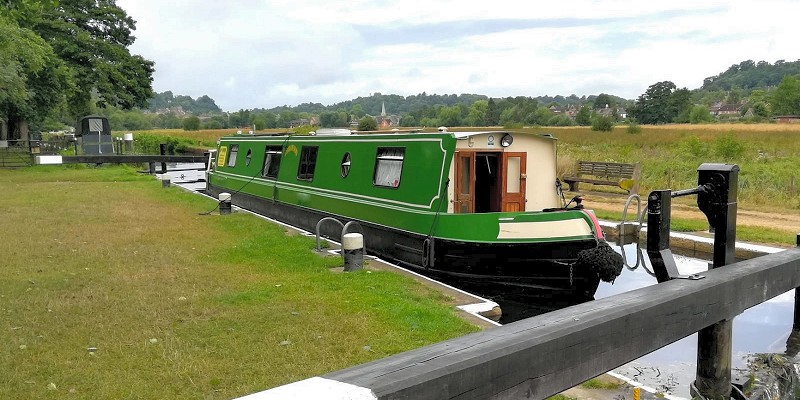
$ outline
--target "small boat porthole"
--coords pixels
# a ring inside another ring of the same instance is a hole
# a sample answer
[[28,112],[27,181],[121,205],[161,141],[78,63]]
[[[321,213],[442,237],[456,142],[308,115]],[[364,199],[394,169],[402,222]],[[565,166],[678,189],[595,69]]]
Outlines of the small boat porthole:
[[246,154],[246,162],[245,160],[246,166],[249,166],[251,161],[252,155],[252,150],[250,149],[249,148]]
[[351,163],[351,156],[349,152],[346,152],[343,157],[341,165],[341,174],[342,178],[346,178],[349,174]]

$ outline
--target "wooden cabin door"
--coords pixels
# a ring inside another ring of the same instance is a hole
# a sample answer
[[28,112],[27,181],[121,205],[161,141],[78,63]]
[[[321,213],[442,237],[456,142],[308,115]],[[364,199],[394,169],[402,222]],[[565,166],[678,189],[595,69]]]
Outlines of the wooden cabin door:
[[504,152],[502,159],[503,170],[502,187],[502,196],[501,203],[503,212],[525,211],[526,175],[526,153],[514,152]]
[[475,152],[469,152],[457,151],[456,156],[455,183],[455,194],[454,209],[455,213],[474,213],[475,185],[474,171],[475,167]]

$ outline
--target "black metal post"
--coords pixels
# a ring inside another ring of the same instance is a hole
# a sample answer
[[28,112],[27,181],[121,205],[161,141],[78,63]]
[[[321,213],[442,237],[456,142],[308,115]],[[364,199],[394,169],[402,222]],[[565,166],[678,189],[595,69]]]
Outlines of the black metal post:
[[[795,289],[795,300],[794,313],[793,330],[800,330],[800,289]],[[798,233],[796,237],[796,245],[800,248],[800,233]]]
[[[712,268],[719,268],[735,261],[735,237],[739,167],[735,165],[704,163],[698,169],[698,184],[709,189],[698,193],[697,203],[699,208],[706,216],[715,233],[714,240]],[[710,399],[729,399],[731,390],[732,326],[732,319],[727,319],[698,331],[697,373],[694,388],[697,394]]]
[[648,197],[647,211],[648,215],[647,220],[647,252],[659,283],[667,281],[679,275],[676,264],[669,248],[671,213],[671,191],[670,189],[652,191]]
[[[160,149],[160,154],[162,155],[166,155],[166,144],[162,143],[159,145]],[[163,174],[167,172],[167,169],[166,162],[162,162],[161,165],[161,173]]]

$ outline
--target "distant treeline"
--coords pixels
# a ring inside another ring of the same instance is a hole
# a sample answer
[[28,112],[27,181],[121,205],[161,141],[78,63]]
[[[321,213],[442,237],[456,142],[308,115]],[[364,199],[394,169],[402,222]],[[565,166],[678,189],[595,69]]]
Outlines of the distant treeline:
[[[679,122],[711,123],[714,119],[765,121],[775,114],[795,114],[794,109],[783,104],[793,104],[795,92],[793,79],[800,76],[800,60],[791,62],[779,60],[774,63],[747,60],[732,66],[722,73],[705,79],[702,87],[694,90],[676,87],[672,82],[664,81],[652,85],[635,101],[608,94],[557,96],[491,98],[480,94],[421,94],[407,96],[377,93],[329,105],[313,103],[267,108],[244,109],[233,112],[222,112],[211,97],[202,96],[196,100],[184,95],[174,95],[169,91],[157,94],[149,101],[148,114],[138,110],[124,112],[111,108],[98,111],[110,117],[114,129],[136,130],[158,128],[209,129],[254,127],[258,130],[269,128],[287,128],[300,124],[312,124],[324,127],[348,127],[352,121],[360,121],[367,116],[378,117],[384,107],[388,116],[399,116],[399,126],[498,126],[512,127],[539,125],[550,126],[593,125],[602,118],[606,124],[634,118],[645,124]],[[721,104],[736,106],[736,114],[715,115],[710,109]]]
[[737,64],[731,65],[726,71],[711,77],[705,78],[700,91],[710,91],[749,90],[759,88],[767,88],[777,86],[785,76],[796,76],[800,75],[800,60],[789,62],[782,60],[778,60],[774,64],[764,61],[755,62],[752,60],[747,60]]

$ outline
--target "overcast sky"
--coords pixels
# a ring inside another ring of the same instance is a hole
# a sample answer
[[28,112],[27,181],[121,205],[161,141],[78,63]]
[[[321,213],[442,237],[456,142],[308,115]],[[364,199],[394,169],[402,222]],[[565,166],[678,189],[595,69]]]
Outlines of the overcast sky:
[[472,93],[493,96],[588,95],[606,93],[632,99],[638,97],[650,84],[669,79],[679,87],[698,88],[705,77],[714,75],[743,60],[768,61],[800,59],[800,22],[800,0],[657,1],[623,0],[612,1],[394,0],[276,0],[272,1],[166,0],[117,0],[117,4],[138,22],[132,52],[155,62],[154,89],[198,97],[207,93],[225,111],[315,102],[327,105],[376,92],[398,95]]

